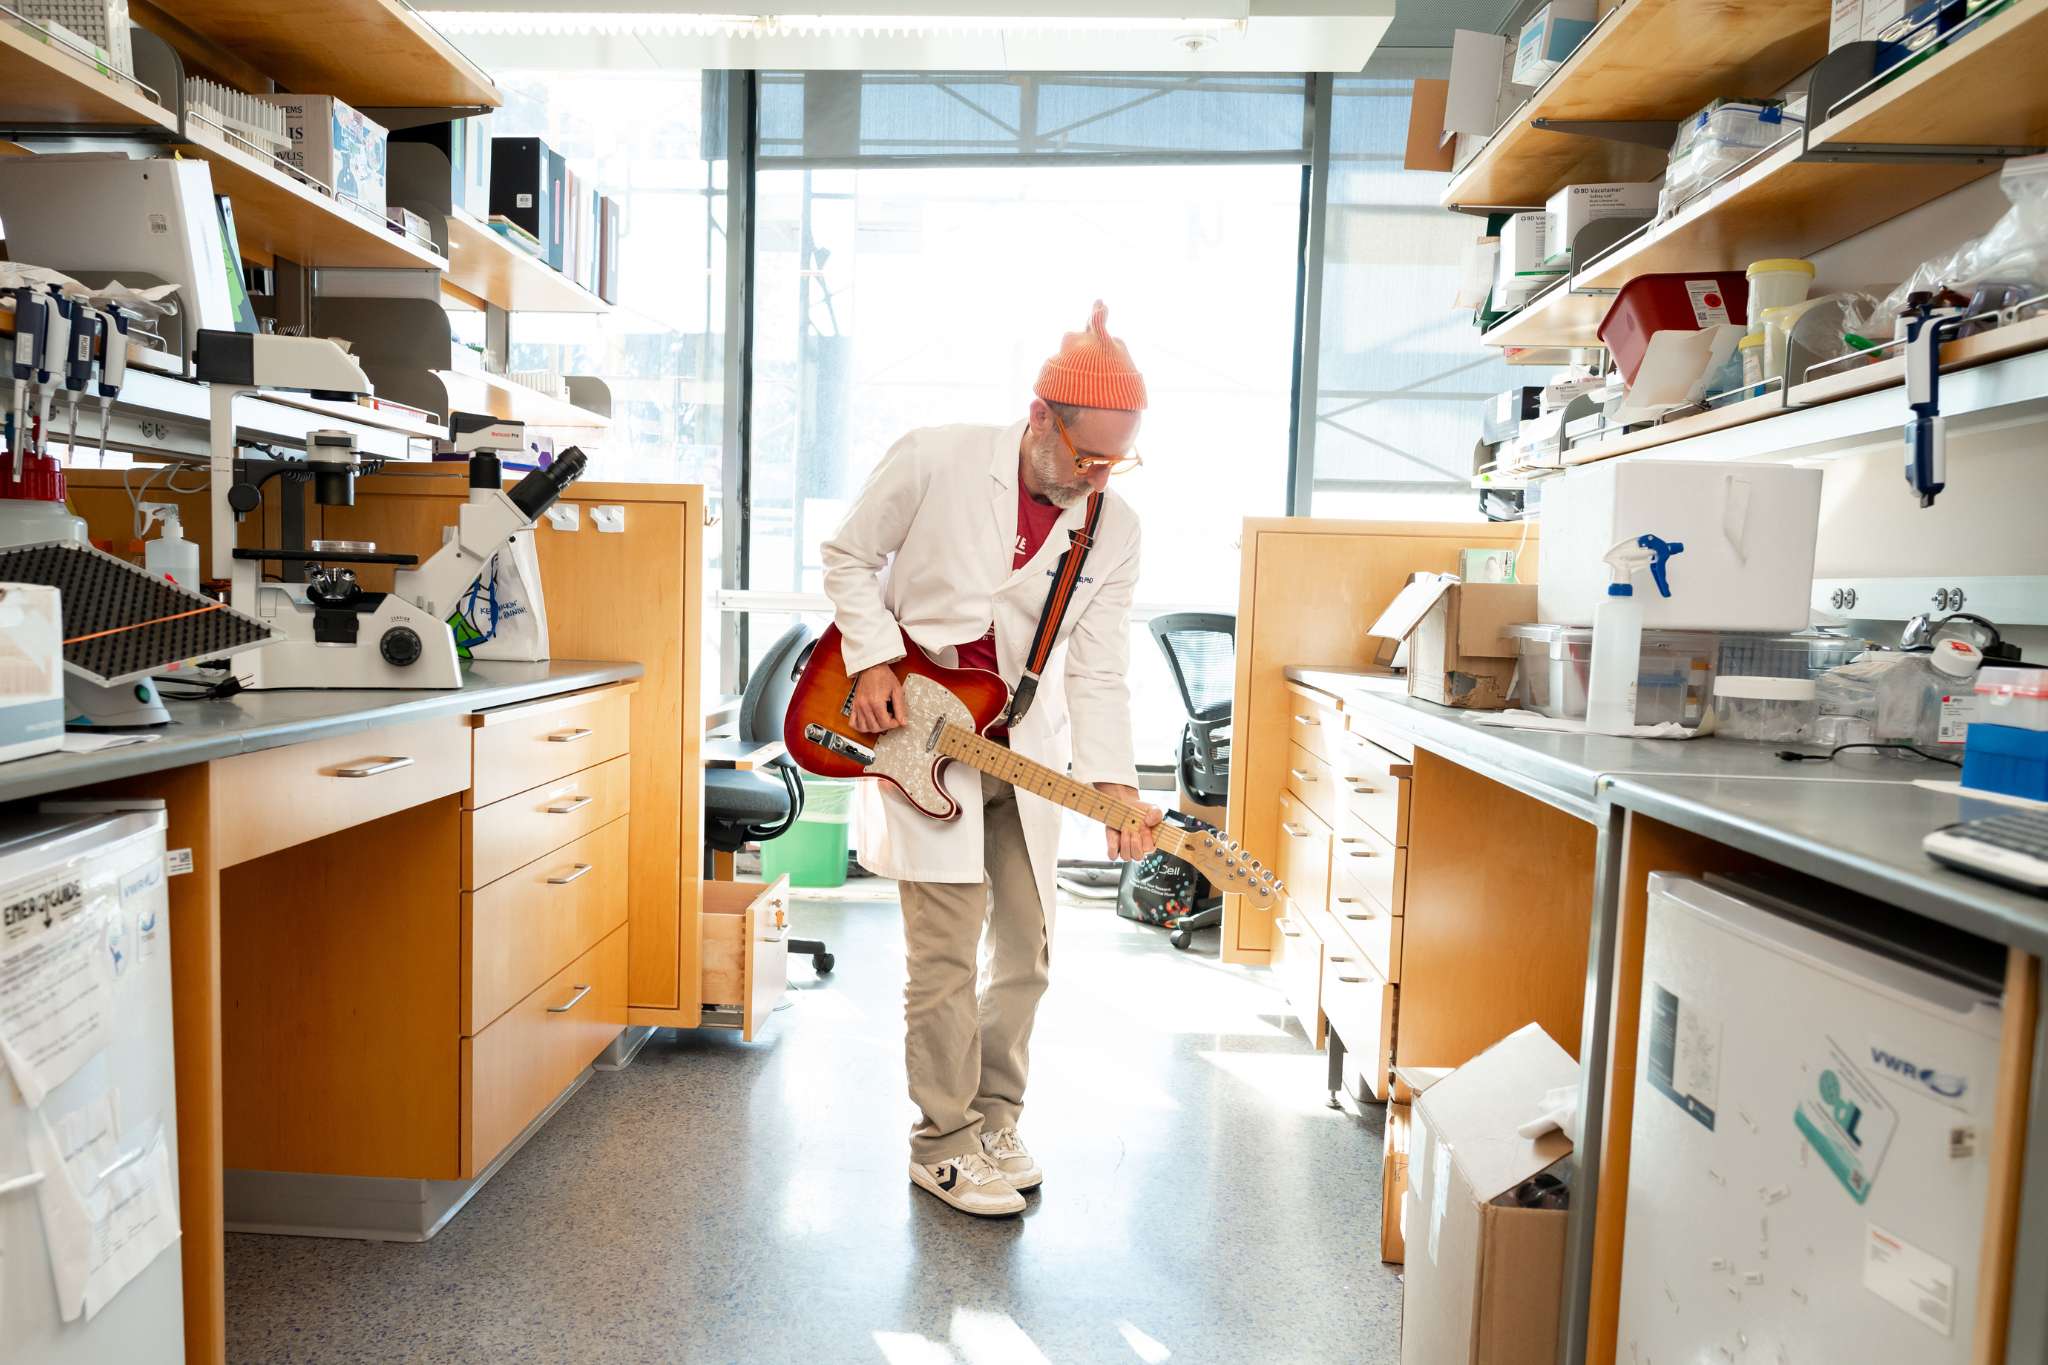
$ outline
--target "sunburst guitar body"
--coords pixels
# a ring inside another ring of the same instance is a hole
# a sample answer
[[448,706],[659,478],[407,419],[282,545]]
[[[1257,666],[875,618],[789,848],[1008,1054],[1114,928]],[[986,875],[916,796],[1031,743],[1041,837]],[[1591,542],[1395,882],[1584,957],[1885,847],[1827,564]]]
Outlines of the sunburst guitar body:
[[[1102,823],[1130,831],[1143,826],[1142,810],[1024,757],[985,735],[1009,703],[1008,687],[995,673],[940,665],[906,635],[903,656],[893,666],[904,687],[904,725],[875,736],[855,729],[851,717],[855,681],[844,664],[840,631],[830,626],[813,648],[790,702],[785,722],[784,745],[799,767],[821,777],[878,779],[920,813],[937,820],[956,820],[961,810],[941,780],[947,764],[959,762]],[[1252,857],[1235,842],[1206,831],[1163,822],[1153,830],[1157,847],[1194,865],[1220,890],[1240,894],[1262,909],[1276,903],[1284,889],[1272,869]]]

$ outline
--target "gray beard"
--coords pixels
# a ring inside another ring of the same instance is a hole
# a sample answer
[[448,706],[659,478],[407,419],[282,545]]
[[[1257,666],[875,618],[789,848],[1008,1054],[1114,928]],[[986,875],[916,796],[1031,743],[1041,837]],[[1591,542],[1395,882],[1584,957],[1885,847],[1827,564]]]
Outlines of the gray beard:
[[1032,469],[1041,486],[1039,493],[1045,500],[1062,509],[1072,507],[1085,499],[1091,490],[1086,481],[1069,483],[1063,480],[1059,469],[1062,463],[1072,463],[1065,460],[1063,450],[1050,450],[1043,445],[1032,452]]

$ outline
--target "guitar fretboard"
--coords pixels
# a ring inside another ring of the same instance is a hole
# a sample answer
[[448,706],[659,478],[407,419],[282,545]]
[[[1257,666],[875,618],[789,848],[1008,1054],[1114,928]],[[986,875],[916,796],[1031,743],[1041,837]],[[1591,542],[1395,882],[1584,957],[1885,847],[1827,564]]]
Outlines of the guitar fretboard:
[[[1130,832],[1144,825],[1144,814],[1137,806],[1124,802],[1018,754],[1011,749],[951,723],[943,728],[937,743],[937,752],[1101,823]],[[1169,854],[1181,854],[1186,832],[1163,821],[1153,831],[1156,844]]]

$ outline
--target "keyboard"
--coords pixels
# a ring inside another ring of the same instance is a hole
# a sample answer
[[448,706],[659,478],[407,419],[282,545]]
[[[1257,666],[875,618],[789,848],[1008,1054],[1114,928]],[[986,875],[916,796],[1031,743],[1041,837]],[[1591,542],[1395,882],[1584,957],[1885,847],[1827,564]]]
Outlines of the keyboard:
[[2048,810],[2023,809],[1968,821],[1931,833],[1923,839],[1924,852],[1947,866],[2040,895],[2048,896]]

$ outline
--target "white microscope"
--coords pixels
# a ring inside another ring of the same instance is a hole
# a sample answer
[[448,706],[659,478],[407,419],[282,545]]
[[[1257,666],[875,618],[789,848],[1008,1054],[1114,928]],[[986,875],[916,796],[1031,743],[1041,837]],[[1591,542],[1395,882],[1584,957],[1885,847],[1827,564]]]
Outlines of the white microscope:
[[[492,557],[539,517],[587,467],[584,454],[573,447],[508,490],[474,491],[459,507],[455,532],[423,566],[414,557],[318,543],[307,549],[236,547],[236,524],[261,506],[261,481],[287,466],[311,475],[317,505],[351,506],[361,462],[350,433],[324,430],[309,434],[305,462],[237,461],[233,407],[236,398],[265,389],[307,391],[315,397],[348,400],[372,390],[360,367],[332,340],[202,329],[197,336],[196,376],[211,386],[212,577],[231,581],[230,605],[282,630],[283,638],[236,661],[245,688],[453,689],[462,683],[449,616]],[[350,565],[400,565],[389,594],[364,590]],[[265,563],[313,564],[306,583],[266,582],[262,575]]]

